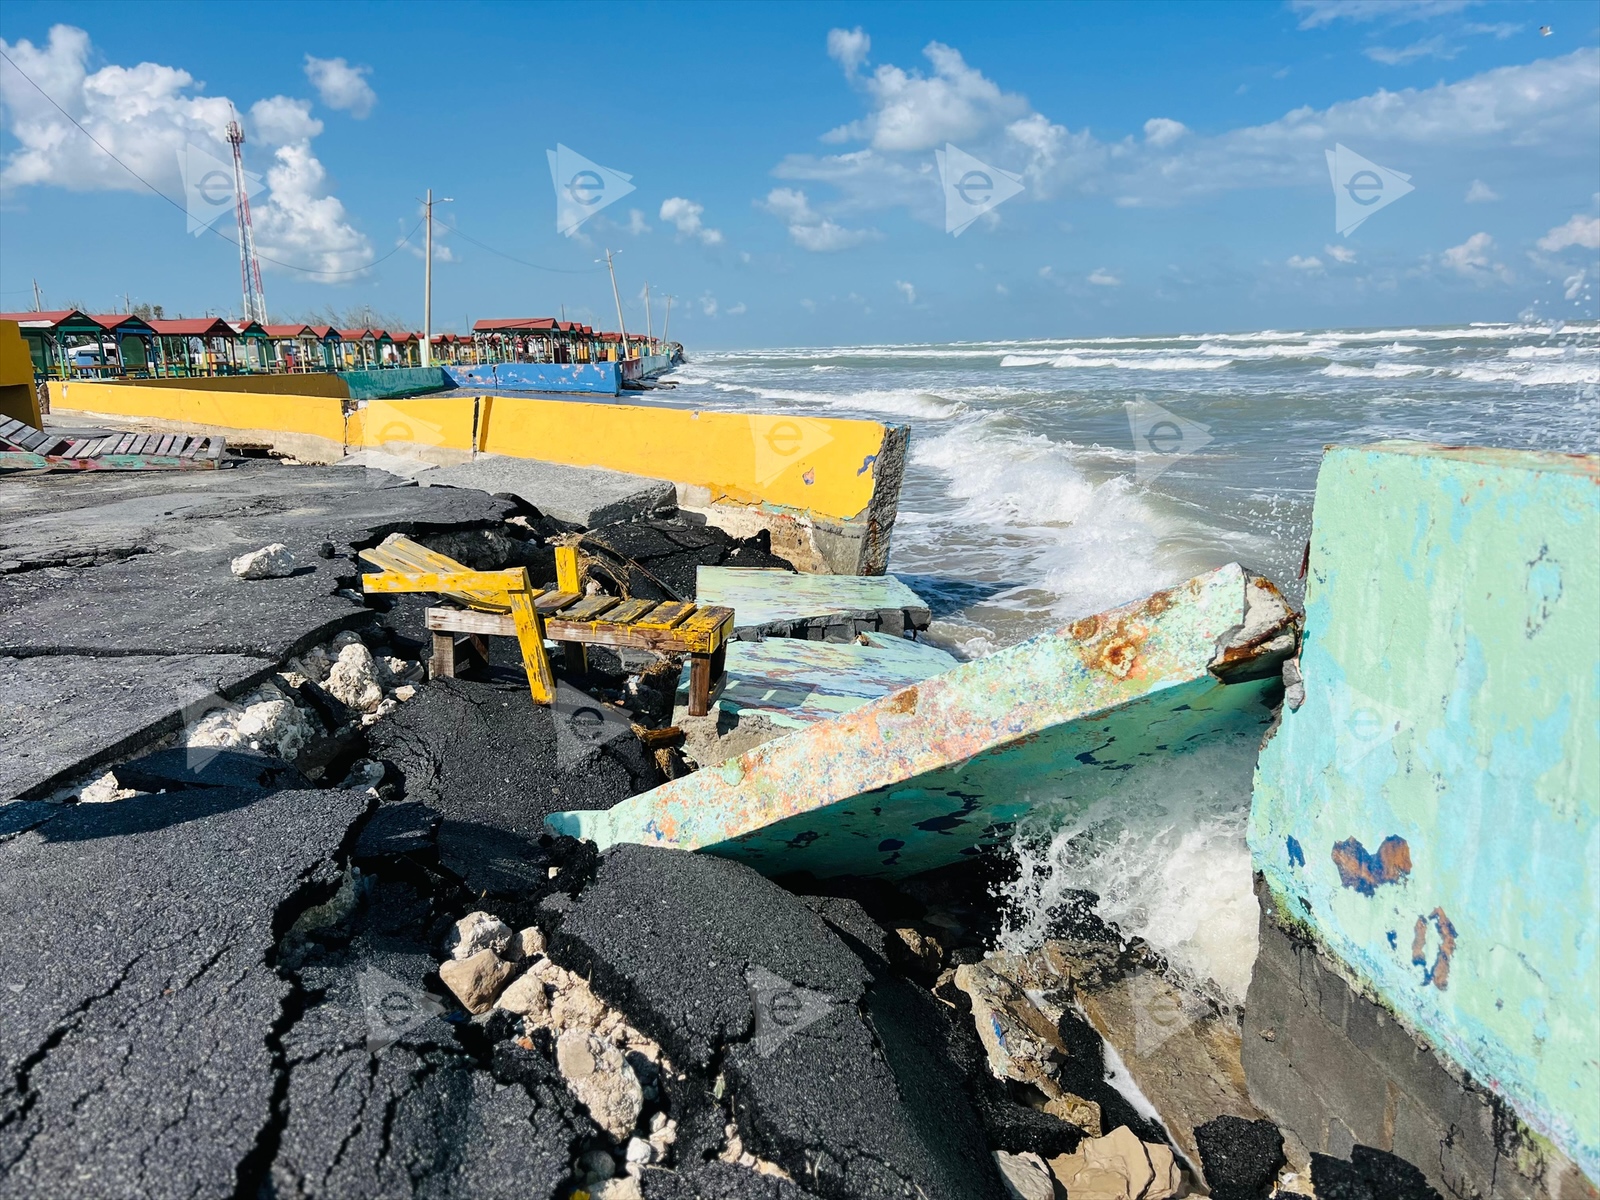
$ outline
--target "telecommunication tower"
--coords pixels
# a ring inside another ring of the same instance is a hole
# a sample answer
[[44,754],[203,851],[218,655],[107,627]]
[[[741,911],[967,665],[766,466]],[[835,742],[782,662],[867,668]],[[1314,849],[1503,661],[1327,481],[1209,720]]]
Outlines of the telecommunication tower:
[[237,120],[231,120],[226,127],[226,137],[232,149],[236,206],[243,300],[243,321],[267,324],[268,316],[255,244],[241,148],[245,140],[244,132]]

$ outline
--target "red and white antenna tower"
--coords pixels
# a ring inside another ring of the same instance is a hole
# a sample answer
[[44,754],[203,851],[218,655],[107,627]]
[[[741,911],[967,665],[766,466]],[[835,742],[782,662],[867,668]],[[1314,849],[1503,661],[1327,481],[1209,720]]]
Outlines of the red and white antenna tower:
[[259,264],[255,247],[252,222],[241,149],[245,139],[242,128],[235,118],[226,125],[226,138],[232,148],[243,301],[243,322],[254,321],[266,325],[268,318]]

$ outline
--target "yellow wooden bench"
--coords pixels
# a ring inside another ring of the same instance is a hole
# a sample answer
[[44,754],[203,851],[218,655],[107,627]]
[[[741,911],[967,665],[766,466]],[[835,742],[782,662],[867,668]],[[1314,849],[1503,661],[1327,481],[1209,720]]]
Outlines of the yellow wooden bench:
[[701,717],[709,712],[710,692],[725,674],[725,647],[733,628],[733,610],[725,607],[580,595],[574,548],[557,548],[558,590],[546,593],[532,587],[525,568],[478,573],[401,535],[392,535],[378,547],[360,552],[360,558],[379,570],[362,578],[368,593],[436,592],[464,607],[429,607],[425,621],[434,638],[434,675],[454,675],[455,634],[509,636],[518,638],[534,701],[548,705],[554,697],[554,681],[544,643],[547,637],[562,645],[570,666],[583,667],[583,646],[593,644],[689,655],[690,661],[689,714]]

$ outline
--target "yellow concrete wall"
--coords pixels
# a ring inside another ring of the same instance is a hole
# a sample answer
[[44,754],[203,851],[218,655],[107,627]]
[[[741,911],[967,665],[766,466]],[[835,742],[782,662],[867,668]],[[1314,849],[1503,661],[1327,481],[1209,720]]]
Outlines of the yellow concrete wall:
[[398,454],[433,448],[462,452],[461,456],[469,455],[474,447],[474,432],[478,399],[473,396],[440,399],[424,398],[366,402],[363,406],[350,412],[346,420],[345,442],[352,452],[362,448],[385,449]]
[[349,385],[336,374],[330,372],[274,375],[253,375],[210,377],[167,377],[132,380],[118,383],[122,387],[161,388],[199,391],[328,397],[344,399],[349,397]]
[[335,397],[228,392],[199,388],[151,387],[135,384],[79,380],[49,382],[51,407],[112,416],[162,421],[190,427],[202,426],[227,430],[275,431],[324,439],[341,448],[344,440],[343,402]]
[[34,382],[33,366],[27,343],[21,335],[19,325],[13,321],[0,321],[0,415],[21,421],[37,428],[42,424]]
[[781,505],[839,519],[855,518],[868,508],[875,480],[871,461],[883,444],[886,428],[877,422],[847,419],[758,415],[498,396],[483,398],[479,426],[479,451],[615,470],[709,488],[712,502]]

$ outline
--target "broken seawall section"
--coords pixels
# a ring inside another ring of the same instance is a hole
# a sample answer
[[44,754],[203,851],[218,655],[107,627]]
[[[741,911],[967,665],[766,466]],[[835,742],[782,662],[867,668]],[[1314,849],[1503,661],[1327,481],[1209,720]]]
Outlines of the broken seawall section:
[[1246,1006],[1244,1061],[1253,1099],[1315,1151],[1344,1154],[1353,1142],[1393,1151],[1418,1165],[1445,1195],[1592,1196],[1600,1171],[1600,863],[1600,458],[1390,442],[1329,450],[1318,478],[1307,584],[1302,703],[1290,702],[1259,760],[1248,835],[1263,908],[1262,947]]

